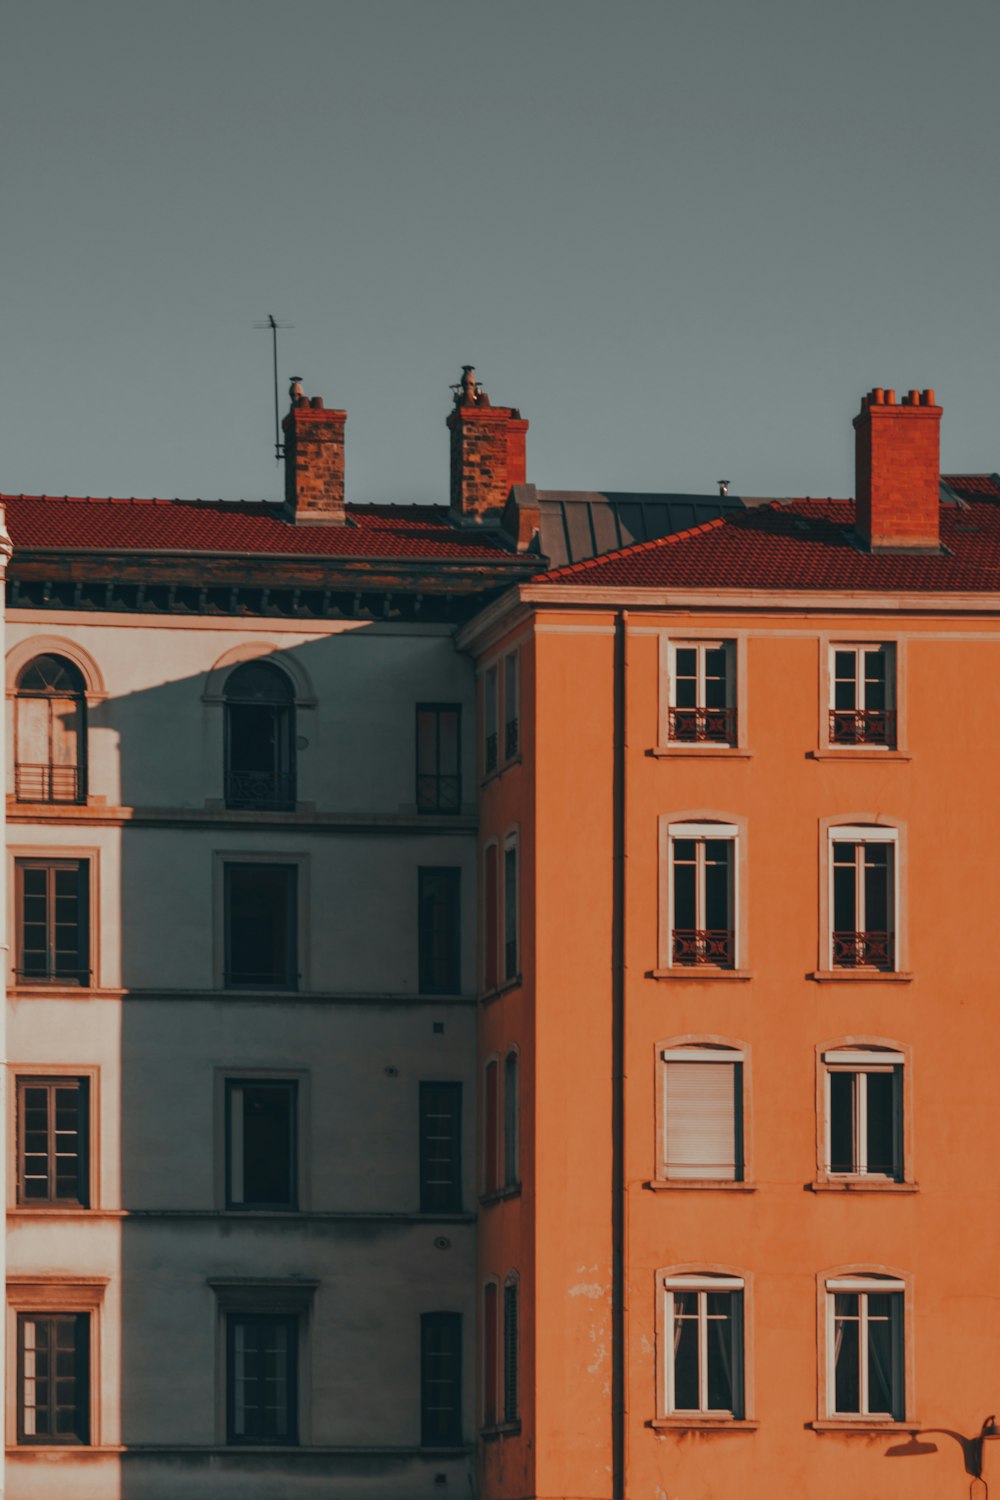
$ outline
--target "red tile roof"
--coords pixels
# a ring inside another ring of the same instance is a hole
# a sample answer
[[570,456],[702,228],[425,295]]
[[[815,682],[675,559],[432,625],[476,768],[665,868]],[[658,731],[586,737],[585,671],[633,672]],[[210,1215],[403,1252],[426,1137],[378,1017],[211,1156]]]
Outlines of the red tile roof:
[[513,556],[493,533],[463,531],[451,524],[444,506],[349,506],[347,526],[295,525],[284,519],[280,506],[265,503],[2,495],[14,549],[72,551],[196,552],[350,558],[438,559],[444,561],[500,561]]
[[862,551],[854,535],[854,500],[793,500],[739,512],[677,534],[535,576],[531,583],[548,582],[590,587],[871,591],[964,592],[1000,591],[1000,485],[992,475],[946,476],[946,483],[968,506],[941,505],[942,554],[873,554]]

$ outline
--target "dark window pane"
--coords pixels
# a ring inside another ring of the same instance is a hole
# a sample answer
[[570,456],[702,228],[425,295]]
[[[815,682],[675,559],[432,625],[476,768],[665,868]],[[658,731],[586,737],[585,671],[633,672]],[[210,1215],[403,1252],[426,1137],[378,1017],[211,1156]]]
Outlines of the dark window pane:
[[517,845],[505,847],[504,854],[504,977],[507,981],[515,978],[518,971],[518,904]]
[[489,1282],[484,1289],[483,1320],[484,1408],[483,1413],[484,1423],[488,1428],[496,1423],[498,1414],[498,1392],[497,1388],[498,1366],[497,1287],[494,1282]]
[[50,865],[17,863],[19,909],[18,930],[18,972],[25,978],[79,984],[89,983],[88,861],[54,863]]
[[505,1059],[504,1072],[504,1182],[506,1187],[516,1185],[518,1181],[519,1078],[518,1057],[516,1053],[509,1053]]
[[674,1408],[679,1411],[692,1411],[700,1408],[698,1349],[698,1293],[673,1292],[674,1320],[673,1338],[674,1360]]
[[461,1123],[462,1085],[454,1082],[435,1083],[425,1082],[420,1084],[419,1104],[420,1196],[421,1213],[448,1213],[461,1211]]
[[856,1074],[836,1071],[830,1073],[830,1171],[837,1173],[853,1173],[856,1169],[854,1133]]
[[227,1197],[230,1206],[269,1207],[294,1207],[296,1200],[295,1162],[296,1150],[296,1110],[297,1086],[294,1081],[245,1081],[229,1080],[227,1084],[228,1098],[229,1187]]
[[295,1318],[284,1316],[230,1314],[227,1320],[227,1441],[232,1444],[246,1443],[287,1445],[297,1443],[297,1324]]
[[865,848],[865,930],[871,932],[888,932],[890,928],[890,891],[891,847],[885,844],[867,844]]
[[708,1409],[713,1410],[732,1411],[734,1407],[734,1384],[735,1362],[733,1306],[734,1293],[707,1293],[706,1298],[707,1309]]
[[730,895],[730,857],[732,846],[730,841],[712,840],[706,842],[705,891],[705,925],[707,929],[725,931],[731,928]]
[[461,871],[457,868],[421,868],[418,873],[418,909],[419,989],[426,994],[457,994],[461,988],[460,965],[460,889]]
[[417,779],[416,796],[418,811],[441,813],[459,812],[461,808],[460,751],[460,707],[456,705],[425,705],[417,705]]
[[18,1440],[24,1443],[89,1443],[89,1316],[85,1314],[63,1314],[43,1315],[28,1313],[18,1315]]
[[452,1446],[462,1443],[461,1401],[462,1319],[459,1313],[428,1313],[421,1316],[421,1445],[427,1447]]
[[840,933],[851,933],[857,931],[856,886],[854,859],[854,844],[839,843],[834,846],[833,895],[833,919],[834,931]]
[[294,989],[297,983],[296,911],[297,867],[288,865],[238,864],[226,865],[226,985],[232,987]]
[[504,1421],[508,1423],[517,1421],[519,1413],[518,1394],[519,1352],[518,1289],[517,1283],[510,1283],[504,1286],[503,1308],[504,1324],[503,1332],[504,1372]]
[[901,1175],[897,1149],[897,1070],[883,1073],[870,1073],[866,1075],[867,1098],[867,1155],[868,1171],[894,1177]]
[[294,695],[290,682],[284,673],[264,662],[251,662],[234,670],[226,681],[226,805],[238,809],[280,810],[295,807]]
[[696,872],[693,860],[689,863],[682,863],[683,856],[682,851],[689,846],[693,851],[693,844],[685,840],[675,842],[674,877],[673,883],[674,905],[673,925],[676,930],[692,930],[696,928]]
[[897,1321],[901,1320],[902,1304],[901,1294],[868,1294],[868,1411],[874,1414],[902,1415],[902,1364],[897,1354]]
[[835,1371],[835,1411],[844,1413],[859,1412],[861,1408],[860,1388],[859,1317],[858,1294],[836,1294],[835,1299],[834,1357]]
[[492,844],[486,849],[484,867],[483,910],[483,927],[484,987],[487,992],[495,989],[498,983],[498,852],[496,844]]

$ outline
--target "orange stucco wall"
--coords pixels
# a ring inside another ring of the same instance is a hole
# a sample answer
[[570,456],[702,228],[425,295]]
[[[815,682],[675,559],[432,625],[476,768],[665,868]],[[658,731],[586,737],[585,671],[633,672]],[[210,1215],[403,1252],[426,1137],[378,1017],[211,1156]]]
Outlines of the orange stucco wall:
[[[684,613],[630,609],[625,626],[624,882],[625,1494],[657,1500],[763,1500],[786,1494],[890,1500],[968,1494],[961,1449],[952,1436],[881,1430],[819,1431],[817,1276],[837,1266],[891,1267],[909,1277],[907,1371],[912,1422],[973,1437],[1000,1401],[1000,1308],[994,1282],[1000,1251],[1000,1155],[996,1148],[996,1062],[1000,1017],[992,951],[1000,811],[993,789],[1000,732],[1000,696],[991,689],[1000,657],[1000,618],[952,615],[837,616],[815,612]],[[521,824],[522,984],[481,1006],[482,1056],[516,1042],[522,1053],[522,1195],[483,1209],[480,1218],[480,1272],[499,1275],[516,1263],[522,1278],[522,1429],[483,1444],[483,1495],[595,1498],[612,1495],[612,1072],[615,611],[534,608],[505,637],[521,642],[523,759],[482,789],[482,838]],[[676,1265],[729,1266],[745,1274],[751,1310],[746,1366],[750,1421],[740,1429],[656,1430],[657,1268]],[[745,978],[658,978],[659,818],[696,813],[744,820]],[[911,1051],[906,1125],[915,1189],[817,1191],[817,1048],[846,1038],[885,1039]],[[726,1037],[747,1049],[748,1190],[645,1187],[656,1175],[656,1048],[669,1038]],[[823,820],[898,823],[906,852],[900,894],[907,978],[869,977],[819,981]],[[745,641],[745,755],[659,755],[660,636],[707,632]],[[898,641],[902,754],[820,758],[821,668],[829,637]],[[985,1473],[1000,1472],[1000,1445],[986,1444]],[[505,648],[497,635],[482,660]]]

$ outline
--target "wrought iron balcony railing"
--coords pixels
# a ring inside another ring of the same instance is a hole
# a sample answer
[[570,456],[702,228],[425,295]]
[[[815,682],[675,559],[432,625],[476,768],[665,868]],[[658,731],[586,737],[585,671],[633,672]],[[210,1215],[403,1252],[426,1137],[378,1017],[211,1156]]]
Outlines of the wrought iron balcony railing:
[[673,965],[710,965],[721,968],[732,968],[734,964],[735,936],[734,931],[719,929],[693,930],[673,929]]
[[30,764],[18,762],[15,767],[15,799],[20,802],[76,804],[84,801],[84,779],[81,767],[44,764]]
[[295,806],[295,783],[292,774],[263,771],[228,771],[226,778],[226,806],[231,809],[242,810],[293,810]]
[[675,743],[714,743],[728,745],[736,745],[737,716],[735,707],[719,708],[684,708],[670,707],[669,712],[669,739]]
[[870,744],[888,746],[895,744],[896,718],[895,710],[859,710],[831,710],[829,732],[831,745],[859,745]]
[[432,774],[417,776],[417,807],[419,812],[438,813],[457,813],[461,811],[461,778],[457,775]]
[[835,932],[833,934],[833,966],[849,968],[866,967],[889,971],[893,970],[895,964],[894,933],[869,931]]

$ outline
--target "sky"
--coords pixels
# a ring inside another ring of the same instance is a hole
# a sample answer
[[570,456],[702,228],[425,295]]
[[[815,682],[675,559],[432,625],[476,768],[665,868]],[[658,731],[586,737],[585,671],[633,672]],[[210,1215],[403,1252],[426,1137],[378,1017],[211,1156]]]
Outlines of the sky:
[[450,385],[471,362],[495,404],[517,405],[528,420],[528,479],[545,488],[713,492],[720,477],[743,495],[844,495],[853,492],[853,416],[870,386],[934,387],[943,406],[942,468],[1000,470],[999,109],[1000,6],[989,0],[496,0],[37,0],[0,2],[0,491],[277,499],[270,337],[252,326],[270,313],[289,325],[278,348],[283,407],[290,375],[347,413],[347,499],[358,503],[446,501]]

